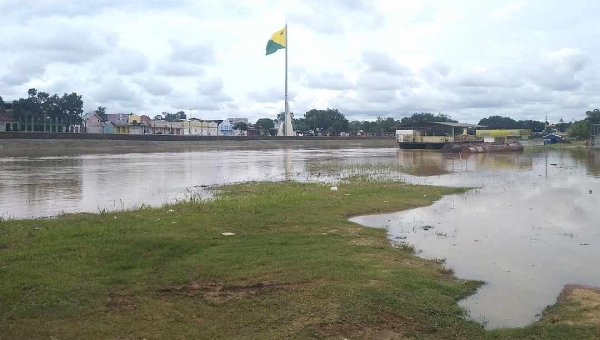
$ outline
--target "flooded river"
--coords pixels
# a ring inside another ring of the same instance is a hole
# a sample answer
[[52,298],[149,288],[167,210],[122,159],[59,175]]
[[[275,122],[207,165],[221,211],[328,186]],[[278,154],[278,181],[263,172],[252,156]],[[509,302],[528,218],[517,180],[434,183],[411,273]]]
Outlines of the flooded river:
[[0,159],[0,217],[5,218],[35,218],[67,213],[136,208],[144,204],[156,206],[202,192],[202,186],[256,180],[302,180],[335,181],[346,175],[373,172],[381,176],[422,184],[479,187],[465,195],[446,197],[431,206],[393,214],[357,217],[352,220],[367,226],[388,228],[392,240],[412,243],[424,258],[446,258],[446,265],[454,270],[458,277],[487,281],[477,294],[461,302],[472,318],[483,323],[489,328],[521,326],[535,320],[546,306],[554,303],[563,286],[569,283],[600,286],[600,273],[597,269],[600,259],[600,153],[572,150],[496,155],[446,156],[436,151],[400,150],[393,148],[348,149],[209,150],[197,152],[49,157],[6,157]]

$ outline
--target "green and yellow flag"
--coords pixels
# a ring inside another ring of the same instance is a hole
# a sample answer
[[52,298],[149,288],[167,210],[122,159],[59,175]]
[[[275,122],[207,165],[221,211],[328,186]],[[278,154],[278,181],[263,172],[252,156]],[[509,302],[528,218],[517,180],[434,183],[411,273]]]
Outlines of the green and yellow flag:
[[274,33],[268,42],[266,48],[266,55],[269,55],[276,52],[277,50],[286,48],[286,28],[284,28]]

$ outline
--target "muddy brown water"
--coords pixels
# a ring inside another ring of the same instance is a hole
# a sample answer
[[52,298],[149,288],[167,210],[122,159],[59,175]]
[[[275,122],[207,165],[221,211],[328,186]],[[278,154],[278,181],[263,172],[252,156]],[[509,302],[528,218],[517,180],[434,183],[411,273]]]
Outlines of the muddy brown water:
[[356,217],[350,220],[366,226],[387,228],[391,239],[396,242],[405,242],[414,245],[420,256],[432,259],[446,259],[446,266],[453,269],[458,277],[486,281],[485,285],[474,295],[460,302],[471,318],[483,324],[487,329],[524,326],[539,319],[543,310],[555,302],[565,284],[600,285],[600,153],[581,151],[550,151],[545,152],[503,155],[472,155],[466,158],[452,158],[426,153],[399,153],[404,161],[449,170],[448,174],[425,177],[407,176],[406,180],[416,183],[442,185],[480,187],[464,195],[448,196],[430,206],[392,214]]
[[444,155],[435,151],[401,150],[394,148],[354,148],[348,149],[290,148],[267,150],[209,150],[172,153],[15,157],[0,157],[0,217],[5,218],[33,218],[53,216],[61,213],[92,212],[135,208],[145,204],[155,206],[203,193],[202,186],[257,180],[277,181],[284,180],[321,181],[334,182],[345,176],[366,173],[421,184],[479,187],[463,195],[446,197],[431,206],[393,214],[356,217],[351,220],[366,226],[387,228],[392,241],[404,241],[414,245],[421,256],[428,258],[444,258],[459,278],[482,280],[488,282],[476,294],[460,302],[474,320],[484,323],[487,328],[523,326],[537,319],[547,305],[553,304],[565,284],[600,286],[600,208],[600,153],[572,150],[560,150],[460,157],[456,155]]

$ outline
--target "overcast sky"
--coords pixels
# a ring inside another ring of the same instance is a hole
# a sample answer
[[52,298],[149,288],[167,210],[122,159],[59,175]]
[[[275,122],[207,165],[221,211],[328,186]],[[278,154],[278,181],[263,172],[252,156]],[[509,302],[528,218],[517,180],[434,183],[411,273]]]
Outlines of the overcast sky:
[[283,109],[284,77],[284,50],[265,57],[265,47],[270,35],[288,23],[290,107],[299,116],[313,108],[337,108],[350,119],[373,119],[379,115],[400,118],[416,112],[445,113],[460,121],[474,122],[491,115],[507,115],[517,119],[580,120],[587,110],[600,107],[600,0],[451,1],[403,0],[248,0],[244,1],[222,0],[0,0],[0,96],[9,101],[25,96],[29,87],[52,93],[76,92],[83,95],[86,110],[105,105],[110,113],[136,113],[152,115],[183,110],[197,118],[216,119],[230,117],[273,118]]

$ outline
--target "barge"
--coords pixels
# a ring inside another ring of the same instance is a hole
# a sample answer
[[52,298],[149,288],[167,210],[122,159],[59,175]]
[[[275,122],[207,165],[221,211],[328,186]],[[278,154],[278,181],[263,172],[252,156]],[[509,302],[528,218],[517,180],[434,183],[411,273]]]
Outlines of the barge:
[[[528,138],[531,134],[531,130],[476,130],[474,134],[468,134],[469,130],[485,128],[487,127],[473,124],[440,122],[433,123],[422,123],[411,126],[411,129],[396,130],[396,136],[400,149],[436,149],[441,150],[446,153],[478,153],[501,152],[510,152],[523,151],[523,147],[519,142],[519,140]],[[462,134],[456,134],[456,128],[462,129]],[[451,130],[451,133],[440,133],[447,130]]]

